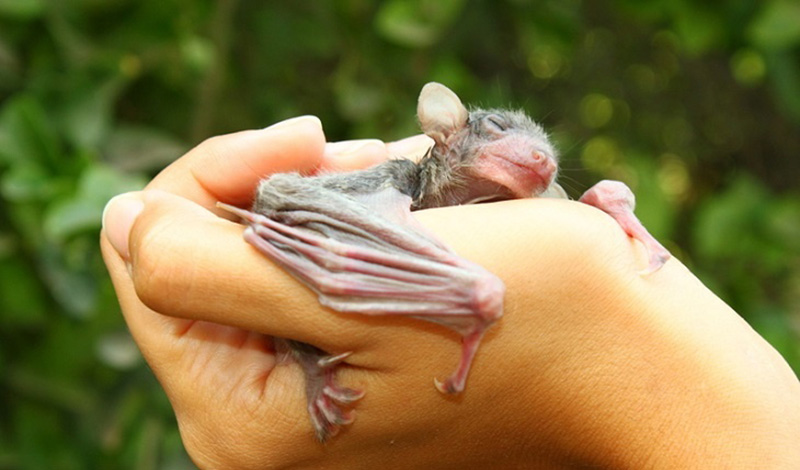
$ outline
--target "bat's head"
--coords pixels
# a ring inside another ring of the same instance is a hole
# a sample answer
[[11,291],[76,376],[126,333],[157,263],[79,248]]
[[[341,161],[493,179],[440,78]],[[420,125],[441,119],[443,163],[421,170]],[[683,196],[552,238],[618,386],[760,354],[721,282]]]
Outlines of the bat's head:
[[457,173],[456,177],[471,188],[469,198],[473,200],[535,197],[546,191],[555,180],[557,172],[557,155],[554,148],[543,129],[521,111],[475,109],[470,112],[465,108],[456,94],[443,85],[431,82],[423,86],[418,103],[418,116],[423,132],[435,141],[433,152],[435,158],[440,158]]

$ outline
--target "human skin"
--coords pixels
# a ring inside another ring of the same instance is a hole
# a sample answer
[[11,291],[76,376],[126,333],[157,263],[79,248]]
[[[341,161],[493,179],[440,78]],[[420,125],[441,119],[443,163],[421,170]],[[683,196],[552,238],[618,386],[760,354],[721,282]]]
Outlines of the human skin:
[[[207,140],[159,174],[144,191],[117,197],[106,210],[100,244],[130,331],[174,406],[185,448],[200,468],[669,468],[794,468],[800,457],[800,382],[779,354],[674,258],[659,271],[644,277],[638,273],[647,263],[646,253],[606,213],[576,202],[546,198],[418,211],[414,216],[459,254],[498,275],[506,283],[505,316],[486,335],[464,394],[447,398],[436,392],[431,379],[452,369],[459,348],[457,335],[442,327],[412,319],[341,314],[319,307],[315,295],[241,240],[243,228],[214,207],[217,201],[246,207],[260,178],[277,171],[313,172],[357,168],[427,145],[422,137],[387,146],[378,141],[326,144],[319,120],[307,116],[264,129],[222,136]],[[295,364],[277,362],[269,336],[287,337],[312,344],[333,354],[353,351],[339,374],[340,383],[368,392],[355,406],[356,422],[325,446],[316,443],[306,415],[302,373]]]

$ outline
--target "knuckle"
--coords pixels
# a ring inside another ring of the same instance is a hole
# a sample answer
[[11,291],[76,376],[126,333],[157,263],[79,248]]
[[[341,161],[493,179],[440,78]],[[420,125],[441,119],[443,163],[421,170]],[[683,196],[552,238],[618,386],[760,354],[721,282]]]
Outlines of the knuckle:
[[142,235],[137,241],[132,252],[131,273],[137,295],[144,304],[154,310],[162,313],[173,312],[176,305],[180,305],[180,299],[186,279],[191,277],[191,272],[186,271],[187,264],[172,262],[176,259],[181,259],[180,252],[180,246],[175,244],[167,233],[166,227],[154,227]]
[[230,138],[226,135],[218,135],[207,138],[196,147],[196,150],[207,155],[213,160],[224,162],[231,152],[230,147]]

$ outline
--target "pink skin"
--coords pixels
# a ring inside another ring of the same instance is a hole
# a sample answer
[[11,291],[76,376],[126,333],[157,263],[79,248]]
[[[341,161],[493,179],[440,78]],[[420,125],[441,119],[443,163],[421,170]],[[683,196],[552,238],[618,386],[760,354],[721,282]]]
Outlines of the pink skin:
[[553,158],[540,151],[529,149],[536,149],[535,142],[523,135],[517,135],[513,134],[486,145],[481,154],[476,160],[473,171],[480,176],[476,179],[483,179],[495,182],[510,191],[513,198],[525,198],[540,194],[550,186],[557,172],[557,164]]
[[584,193],[578,201],[599,208],[614,218],[627,235],[643,243],[649,255],[648,267],[640,273],[646,275],[659,270],[672,255],[649,233],[634,214],[635,200],[632,191],[623,183],[617,181],[605,180],[598,183]]

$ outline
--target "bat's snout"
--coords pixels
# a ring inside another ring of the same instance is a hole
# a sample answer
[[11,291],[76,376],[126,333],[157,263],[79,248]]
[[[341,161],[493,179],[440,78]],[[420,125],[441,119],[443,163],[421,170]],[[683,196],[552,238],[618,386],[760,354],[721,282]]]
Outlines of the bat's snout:
[[558,168],[557,164],[554,158],[543,152],[537,150],[532,152],[530,159],[530,167],[544,180],[549,184],[554,178]]

